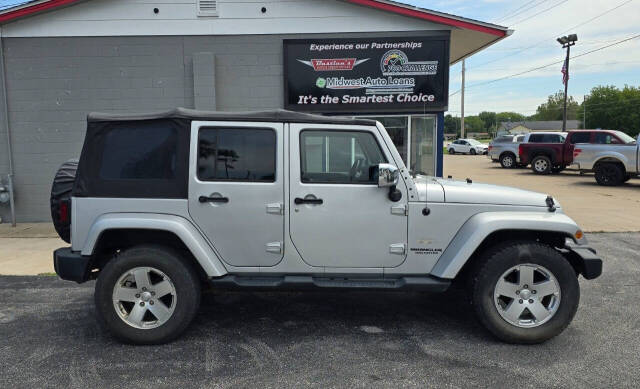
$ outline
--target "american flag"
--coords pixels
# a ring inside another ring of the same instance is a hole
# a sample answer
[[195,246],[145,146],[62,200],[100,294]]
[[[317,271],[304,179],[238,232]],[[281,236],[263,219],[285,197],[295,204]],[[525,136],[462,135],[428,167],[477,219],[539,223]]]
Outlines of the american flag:
[[569,79],[569,75],[568,73],[567,66],[568,58],[563,62],[563,66],[561,72],[563,75],[563,76],[562,80],[564,85],[566,85]]

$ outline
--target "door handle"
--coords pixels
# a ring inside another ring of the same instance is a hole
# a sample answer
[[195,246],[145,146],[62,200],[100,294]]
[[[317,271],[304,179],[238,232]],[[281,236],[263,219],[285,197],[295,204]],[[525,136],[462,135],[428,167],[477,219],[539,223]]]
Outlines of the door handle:
[[295,204],[323,204],[323,200],[321,199],[315,198],[311,198],[305,199],[307,198],[300,198],[298,197],[294,199]]
[[204,196],[200,196],[198,200],[199,200],[200,203],[212,202],[221,203],[227,203],[229,202],[229,198],[225,197],[214,197]]

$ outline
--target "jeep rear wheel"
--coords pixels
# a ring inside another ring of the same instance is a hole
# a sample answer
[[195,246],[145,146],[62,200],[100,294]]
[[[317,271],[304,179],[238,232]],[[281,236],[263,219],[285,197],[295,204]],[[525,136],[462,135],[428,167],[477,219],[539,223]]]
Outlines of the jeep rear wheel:
[[197,312],[200,300],[200,281],[194,270],[181,254],[171,249],[157,246],[139,246],[125,251],[107,263],[100,273],[95,290],[95,301],[100,322],[116,337],[126,342],[141,344],[160,344],[173,340],[185,330]]
[[531,168],[534,173],[539,174],[548,174],[551,172],[552,166],[550,158],[546,156],[537,156],[532,160],[531,164]]
[[620,165],[616,163],[606,162],[602,162],[597,164],[594,170],[596,182],[600,185],[607,186],[616,186],[620,185],[624,182],[625,174],[624,169]]
[[511,343],[538,343],[543,342],[559,334],[569,325],[578,308],[580,293],[576,273],[567,260],[553,248],[543,244],[523,241],[501,245],[486,253],[477,267],[471,282],[472,301],[477,317],[490,332],[503,341]]

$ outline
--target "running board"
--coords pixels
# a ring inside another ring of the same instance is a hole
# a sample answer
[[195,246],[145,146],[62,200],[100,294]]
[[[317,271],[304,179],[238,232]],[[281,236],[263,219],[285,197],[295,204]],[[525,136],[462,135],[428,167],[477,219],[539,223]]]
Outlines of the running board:
[[444,292],[450,285],[452,281],[431,276],[387,278],[342,277],[284,276],[248,276],[226,275],[218,278],[211,278],[210,283],[215,287],[261,289],[282,289],[327,288],[372,289],[413,290],[419,290],[437,292]]

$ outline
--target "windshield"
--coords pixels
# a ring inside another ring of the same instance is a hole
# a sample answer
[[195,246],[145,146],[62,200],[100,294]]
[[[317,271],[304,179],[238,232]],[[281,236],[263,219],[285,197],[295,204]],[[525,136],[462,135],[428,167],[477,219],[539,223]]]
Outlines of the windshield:
[[472,145],[478,145],[482,144],[482,143],[474,139],[470,139],[466,140]]
[[636,142],[636,140],[627,134],[620,131],[614,131],[615,134],[626,144],[632,144]]

